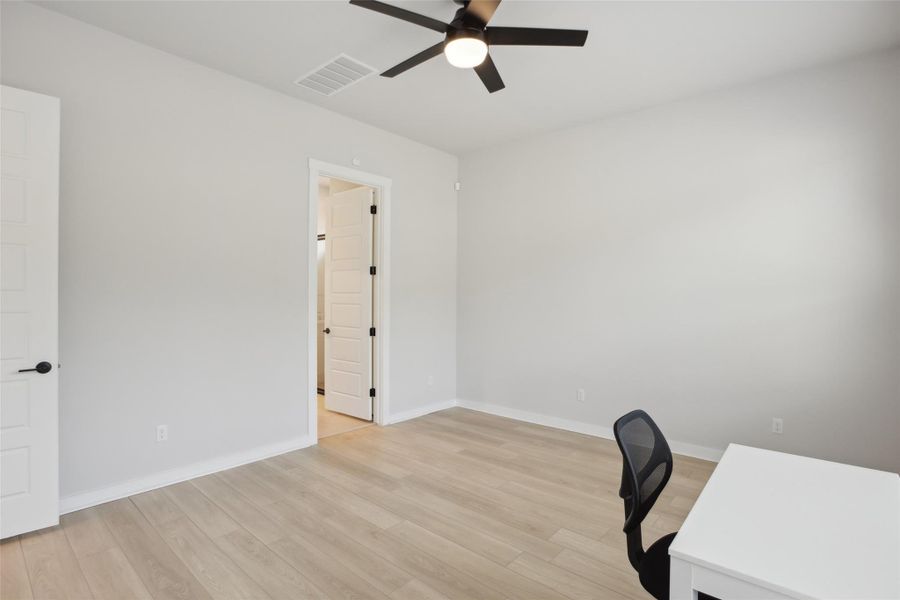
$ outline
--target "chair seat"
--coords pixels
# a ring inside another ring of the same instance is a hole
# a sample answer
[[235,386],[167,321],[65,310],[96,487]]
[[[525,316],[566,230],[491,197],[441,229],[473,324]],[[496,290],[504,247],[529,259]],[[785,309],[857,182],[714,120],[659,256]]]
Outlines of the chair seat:
[[[658,540],[647,549],[641,562],[641,568],[639,574],[639,580],[644,589],[657,600],[668,600],[669,596],[670,570],[670,559],[668,550],[677,533],[677,532],[666,535]],[[714,597],[698,592],[698,600],[716,600]]]
[[646,550],[641,562],[639,577],[641,585],[657,600],[668,600],[669,593],[670,560],[668,552],[669,548],[677,532],[666,535],[655,542]]

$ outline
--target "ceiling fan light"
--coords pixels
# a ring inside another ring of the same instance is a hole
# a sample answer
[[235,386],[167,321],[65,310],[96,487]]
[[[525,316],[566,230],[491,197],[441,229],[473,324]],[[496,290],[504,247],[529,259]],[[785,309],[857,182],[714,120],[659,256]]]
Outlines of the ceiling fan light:
[[458,37],[448,41],[444,47],[444,53],[449,63],[453,66],[460,68],[471,68],[480,65],[486,58],[488,51],[487,45],[483,40],[476,37]]

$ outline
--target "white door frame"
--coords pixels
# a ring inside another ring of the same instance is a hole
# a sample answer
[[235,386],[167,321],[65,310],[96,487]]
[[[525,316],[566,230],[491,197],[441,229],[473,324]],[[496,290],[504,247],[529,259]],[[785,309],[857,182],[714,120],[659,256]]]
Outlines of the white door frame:
[[373,401],[373,415],[375,423],[382,425],[389,423],[389,332],[390,248],[390,201],[392,180],[386,177],[310,158],[309,163],[308,266],[307,278],[308,282],[308,435],[311,443],[317,443],[317,282],[317,263],[319,188],[319,176],[331,177],[365,185],[375,189],[375,202],[378,208],[375,224],[375,264],[378,270],[374,281],[375,323],[376,331],[373,376],[376,395]]

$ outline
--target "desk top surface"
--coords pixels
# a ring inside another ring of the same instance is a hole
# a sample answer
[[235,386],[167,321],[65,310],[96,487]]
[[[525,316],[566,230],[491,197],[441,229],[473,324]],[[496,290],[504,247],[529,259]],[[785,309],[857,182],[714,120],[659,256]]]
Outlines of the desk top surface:
[[838,598],[867,599],[900,598],[900,479],[897,474],[749,447],[731,443],[670,547],[670,555],[796,598]]

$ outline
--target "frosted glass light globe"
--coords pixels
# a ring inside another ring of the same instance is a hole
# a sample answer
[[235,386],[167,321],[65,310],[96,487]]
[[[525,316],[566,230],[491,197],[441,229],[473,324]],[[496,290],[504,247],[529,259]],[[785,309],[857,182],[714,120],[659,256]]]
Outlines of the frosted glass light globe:
[[471,37],[460,37],[450,41],[445,45],[444,50],[445,55],[449,63],[454,66],[460,68],[471,68],[480,65],[485,59],[488,52],[488,48],[485,42],[479,39]]

